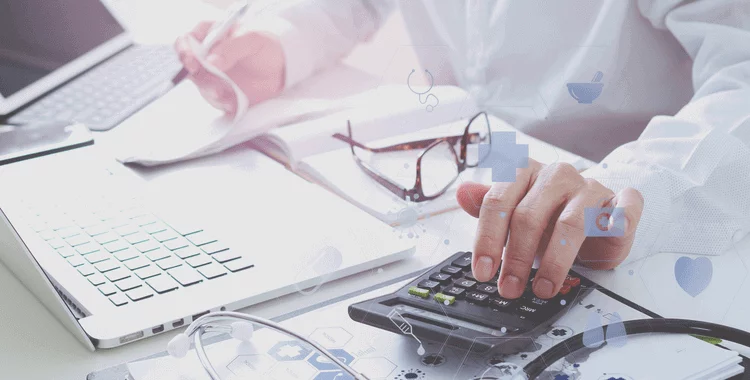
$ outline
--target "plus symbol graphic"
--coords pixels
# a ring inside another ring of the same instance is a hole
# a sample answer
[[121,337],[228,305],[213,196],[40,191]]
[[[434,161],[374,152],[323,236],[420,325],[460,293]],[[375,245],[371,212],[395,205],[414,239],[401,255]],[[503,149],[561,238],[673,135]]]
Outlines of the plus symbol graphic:
[[491,133],[491,144],[480,144],[478,147],[478,153],[480,160],[478,168],[492,168],[492,182],[516,182],[516,168],[528,168],[529,148],[527,144],[516,144],[516,132],[504,131]]
[[279,349],[278,353],[280,357],[291,358],[297,357],[301,355],[301,351],[302,351],[301,347],[292,345],[284,345]]

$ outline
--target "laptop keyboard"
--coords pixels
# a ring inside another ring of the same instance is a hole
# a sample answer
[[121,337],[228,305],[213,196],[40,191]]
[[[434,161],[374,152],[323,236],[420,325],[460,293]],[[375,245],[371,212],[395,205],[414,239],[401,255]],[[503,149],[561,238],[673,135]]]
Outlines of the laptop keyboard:
[[92,207],[71,206],[67,209],[58,204],[53,207],[26,204],[31,214],[30,225],[53,249],[116,306],[122,306],[198,284],[254,267],[250,260],[223,244],[207,231],[197,227],[165,222],[140,206],[136,198],[125,202],[107,203]]
[[159,94],[155,93],[176,74],[182,67],[176,54],[171,46],[156,46],[134,45],[84,74],[42,98],[9,119],[10,123],[25,124],[57,120],[82,122],[91,130],[106,130],[110,129],[154,99]]

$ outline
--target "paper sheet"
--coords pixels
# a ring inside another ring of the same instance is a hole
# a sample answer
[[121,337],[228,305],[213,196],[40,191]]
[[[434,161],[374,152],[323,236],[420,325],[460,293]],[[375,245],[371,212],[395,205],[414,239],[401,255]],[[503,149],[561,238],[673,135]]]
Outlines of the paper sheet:
[[[593,315],[608,324],[616,311],[623,320],[646,318],[643,314],[622,304],[596,290],[578,303],[533,343],[537,350],[511,355],[489,357],[470,354],[445,346],[438,342],[426,342],[427,354],[440,353],[445,359],[443,365],[431,367],[421,364],[420,356],[416,354],[417,342],[410,337],[399,335],[354,322],[348,317],[346,309],[349,304],[375,296],[370,294],[337,304],[290,319],[282,324],[336,352],[337,357],[342,358],[356,370],[374,379],[427,379],[432,380],[453,379],[462,380],[484,375],[496,375],[496,369],[487,363],[492,360],[510,362],[523,366],[545,350],[568,337],[585,330],[587,320]],[[622,346],[612,344],[587,355],[578,355],[575,362],[558,361],[539,378],[545,380],[606,380],[610,379],[639,380],[725,379],[741,372],[740,358],[735,352],[722,349],[689,336],[664,334],[650,334],[626,338]],[[228,340],[209,346],[207,352],[223,379],[306,380],[348,380],[331,363],[321,359],[306,346],[274,331],[263,329],[256,332],[251,343],[241,343],[235,340]],[[128,364],[134,380],[203,380],[208,378],[192,352],[184,359],[162,358]]]

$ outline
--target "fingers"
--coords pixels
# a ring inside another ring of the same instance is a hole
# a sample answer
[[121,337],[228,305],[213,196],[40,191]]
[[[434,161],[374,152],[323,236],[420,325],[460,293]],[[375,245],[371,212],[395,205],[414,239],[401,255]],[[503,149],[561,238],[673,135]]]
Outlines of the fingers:
[[[610,222],[607,227],[617,232],[613,236],[588,238],[583,244],[579,253],[578,258],[581,263],[593,269],[612,269],[622,262],[627,256],[635,238],[635,233],[644,208],[644,200],[640,192],[632,188],[625,188],[619,192],[610,203],[614,208]],[[622,232],[616,230],[622,226]]]
[[564,207],[555,223],[551,238],[542,257],[536,276],[533,282],[533,291],[539,297],[545,299],[554,297],[559,291],[580,249],[586,238],[585,233],[586,224],[585,215],[585,209],[603,201],[608,202],[615,196],[613,192],[593,179],[585,179],[583,186],[579,187],[578,191]]
[[526,193],[530,183],[541,168],[541,164],[529,158],[528,168],[518,169],[515,182],[501,183],[494,183],[484,195],[479,212],[479,216],[472,267],[474,276],[480,281],[485,282],[493,278],[500,265],[505,244],[508,234],[509,222],[516,206]]
[[225,82],[208,71],[204,68],[200,68],[197,72],[191,75],[191,79],[195,82],[199,89],[202,96],[213,106],[223,110],[230,115],[236,113],[236,96],[233,89]]
[[[501,296],[508,298],[517,298],[521,296],[524,290],[543,234],[553,217],[558,211],[583,184],[583,179],[572,165],[564,163],[547,166],[541,171],[537,179],[514,211],[510,223],[510,234],[498,284]],[[551,282],[541,282],[534,285],[550,292],[554,290]]]
[[472,182],[467,182],[460,185],[456,194],[457,200],[460,206],[469,214],[476,218],[479,217],[480,210],[482,203],[482,199],[489,190],[491,186]]

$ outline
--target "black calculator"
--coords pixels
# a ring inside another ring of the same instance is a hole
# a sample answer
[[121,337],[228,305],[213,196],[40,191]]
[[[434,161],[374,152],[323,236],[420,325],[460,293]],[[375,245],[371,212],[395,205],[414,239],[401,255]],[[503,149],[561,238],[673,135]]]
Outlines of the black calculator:
[[533,346],[533,340],[546,331],[568,308],[595,288],[595,284],[571,270],[558,294],[550,299],[542,299],[535,296],[532,290],[532,283],[537,269],[532,269],[525,292],[519,299],[506,299],[499,296],[497,285],[499,272],[488,282],[480,282],[472,276],[471,266],[472,252],[459,252],[424,273],[394,293],[354,304],[349,306],[349,315],[355,321],[400,334],[411,334],[420,339],[441,343],[475,352],[495,352],[503,354],[522,352]]

